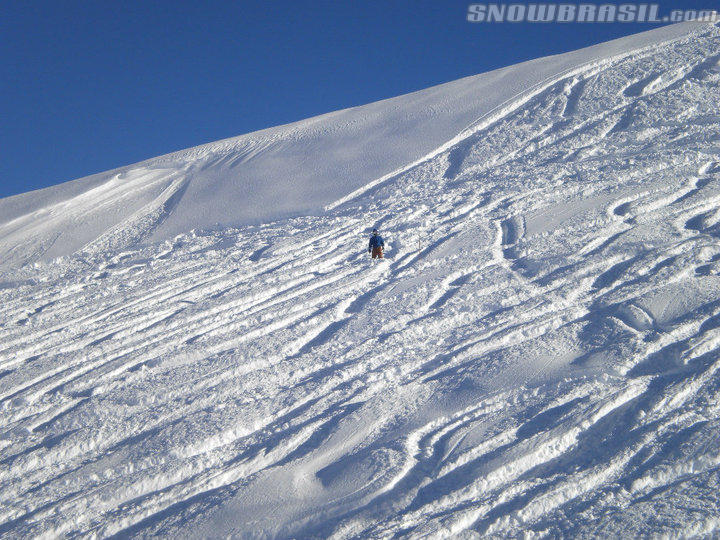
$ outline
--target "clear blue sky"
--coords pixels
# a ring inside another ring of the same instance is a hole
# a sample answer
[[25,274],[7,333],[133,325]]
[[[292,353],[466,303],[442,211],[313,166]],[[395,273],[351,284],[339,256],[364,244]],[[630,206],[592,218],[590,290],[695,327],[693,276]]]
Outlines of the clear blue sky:
[[[0,197],[44,187],[191,146],[401,94],[541,56],[563,52],[656,27],[652,25],[620,24],[472,24],[465,21],[469,0],[340,0],[326,1],[80,0],[46,1],[7,0],[0,5],[0,118]],[[716,0],[661,2],[661,11],[686,7],[704,8],[719,4]]]

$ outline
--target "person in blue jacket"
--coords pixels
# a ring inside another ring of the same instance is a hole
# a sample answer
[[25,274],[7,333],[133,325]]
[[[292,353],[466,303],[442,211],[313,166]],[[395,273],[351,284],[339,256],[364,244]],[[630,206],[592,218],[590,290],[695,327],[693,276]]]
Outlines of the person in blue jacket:
[[382,238],[378,233],[377,229],[373,229],[369,242],[368,252],[371,253],[373,259],[378,258],[382,259],[383,257],[384,242]]

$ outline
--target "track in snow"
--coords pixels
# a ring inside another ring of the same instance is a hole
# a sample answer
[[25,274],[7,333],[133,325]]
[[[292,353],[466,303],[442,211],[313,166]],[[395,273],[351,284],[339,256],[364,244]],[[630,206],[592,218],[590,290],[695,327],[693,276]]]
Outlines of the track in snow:
[[[720,344],[720,190],[718,160],[718,29],[708,27],[689,38],[576,71],[521,99],[418,163],[341,201],[323,216],[288,219],[261,226],[184,234],[169,242],[97,258],[84,255],[15,272],[0,289],[0,463],[0,535],[202,536],[218,532],[240,535],[365,537],[447,535],[468,531],[497,536],[531,533],[573,536],[710,532],[717,529],[719,348]],[[387,261],[369,261],[364,254],[368,225],[380,226],[388,239]]]

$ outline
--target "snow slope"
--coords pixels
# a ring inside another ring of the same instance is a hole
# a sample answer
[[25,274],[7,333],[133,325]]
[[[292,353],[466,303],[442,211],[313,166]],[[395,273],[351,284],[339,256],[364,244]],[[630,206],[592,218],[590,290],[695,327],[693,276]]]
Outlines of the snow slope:
[[[0,536],[330,537],[567,536],[716,535],[720,525],[720,401],[720,112],[720,27],[693,24],[669,27],[563,56],[544,59],[390,100],[209,145],[0,202],[5,263],[0,283]],[[364,249],[370,228],[381,227],[388,242],[388,261],[368,261]]]
[[160,242],[191,230],[262,223],[274,219],[315,213],[338,199],[409,164],[431,152],[508,100],[588,62],[601,62],[606,58],[688,33],[697,25],[689,23],[622,39],[564,55],[540,59],[403,96],[201,146],[27,194],[0,200],[0,268],[12,268],[39,260],[44,261],[81,251],[86,257],[135,245],[140,241]]

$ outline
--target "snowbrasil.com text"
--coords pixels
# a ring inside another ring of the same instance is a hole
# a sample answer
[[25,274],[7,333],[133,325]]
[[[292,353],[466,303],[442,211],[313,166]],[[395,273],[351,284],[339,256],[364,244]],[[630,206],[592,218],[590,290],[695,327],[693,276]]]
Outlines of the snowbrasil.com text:
[[523,22],[546,23],[672,23],[693,21],[702,22],[720,22],[720,14],[712,9],[671,10],[668,14],[662,15],[658,4],[591,4],[587,3],[575,4],[534,4],[525,4],[513,3],[509,4],[490,3],[486,4],[469,4],[466,21],[477,23],[518,23]]

